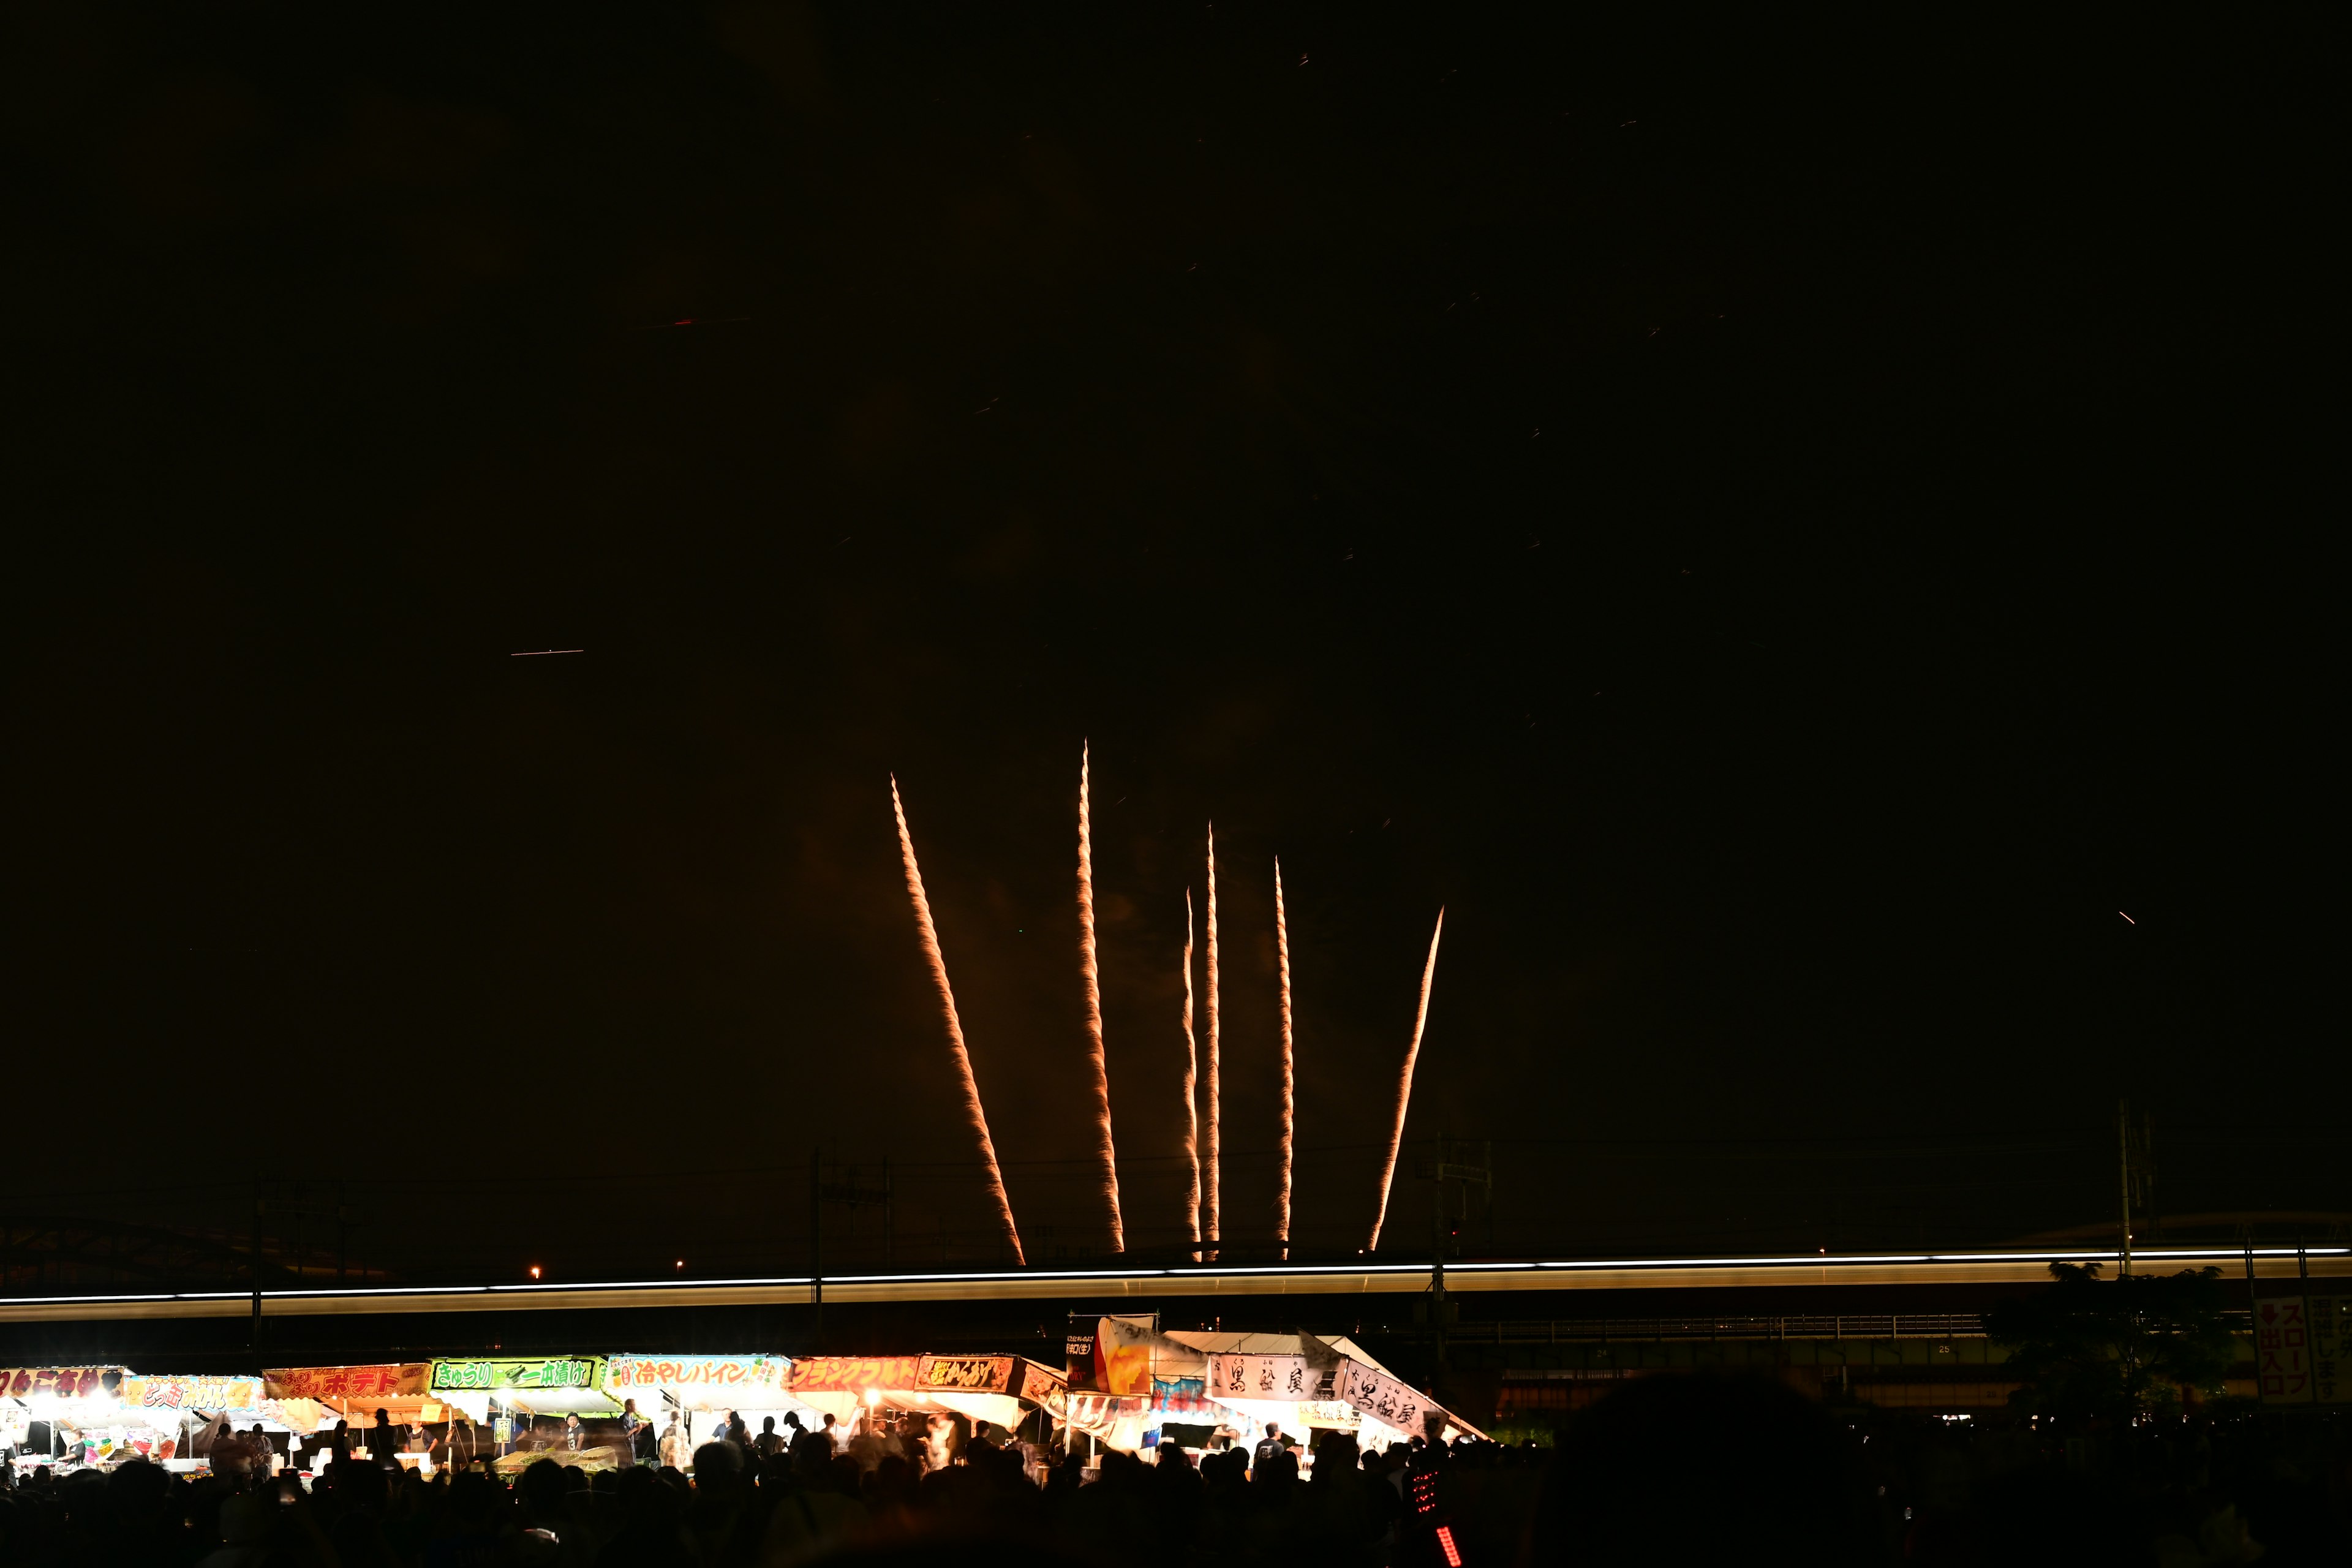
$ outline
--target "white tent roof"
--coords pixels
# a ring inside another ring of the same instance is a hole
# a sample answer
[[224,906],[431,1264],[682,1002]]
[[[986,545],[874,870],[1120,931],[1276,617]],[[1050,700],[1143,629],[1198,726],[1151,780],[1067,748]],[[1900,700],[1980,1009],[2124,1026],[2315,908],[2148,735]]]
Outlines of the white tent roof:
[[[1306,1354],[1307,1336],[1299,1334],[1223,1332],[1202,1331],[1164,1331],[1162,1337],[1206,1353],[1280,1354]],[[1343,1356],[1392,1376],[1389,1369],[1347,1336],[1318,1337],[1321,1343]]]

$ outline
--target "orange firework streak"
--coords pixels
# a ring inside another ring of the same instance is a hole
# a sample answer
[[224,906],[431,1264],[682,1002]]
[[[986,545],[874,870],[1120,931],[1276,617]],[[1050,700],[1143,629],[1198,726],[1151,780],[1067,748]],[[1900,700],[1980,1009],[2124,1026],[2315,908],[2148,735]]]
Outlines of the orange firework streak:
[[1423,973],[1414,1030],[1403,1064],[1395,1120],[1381,1182],[1379,1205],[1367,1249],[1375,1251],[1384,1220],[1406,1121],[1416,1059],[1424,1029],[1443,923],[1443,907],[1438,915]]
[[1201,1236],[1202,1169],[1198,1143],[1198,1116],[1195,1093],[1198,1061],[1193,1023],[1192,963],[1193,910],[1189,886],[1186,890],[1187,931],[1183,952],[1182,1022],[1187,1047],[1187,1060],[1183,1077],[1184,1107],[1186,1121],[1184,1146],[1190,1167],[1190,1184],[1187,1195],[1188,1225],[1196,1259]]
[[1220,1236],[1220,1060],[1218,952],[1213,836],[1213,824],[1208,829],[1206,899],[1206,952],[1205,963],[1207,1040],[1205,1084],[1207,1112],[1204,1187],[1207,1240],[1213,1245]]
[[1280,984],[1281,1057],[1281,1166],[1279,1183],[1277,1238],[1284,1259],[1287,1258],[1291,1223],[1294,1123],[1295,1120],[1293,1024],[1290,973],[1283,895],[1278,858],[1275,860],[1275,890],[1278,965]]
[[1077,893],[1081,929],[1081,954],[1099,1138],[1098,1150],[1103,1164],[1104,1187],[1108,1207],[1111,1251],[1123,1252],[1123,1232],[1107,1073],[1107,1062],[1100,1002],[1091,867],[1088,755],[1083,743],[1079,801]]
[[893,775],[891,782],[893,806],[908,884],[924,951],[939,991],[964,1109],[977,1137],[989,1193],[996,1204],[1017,1264],[1026,1266],[1014,1218],[990,1135],[936,931],[920,875],[903,805]]

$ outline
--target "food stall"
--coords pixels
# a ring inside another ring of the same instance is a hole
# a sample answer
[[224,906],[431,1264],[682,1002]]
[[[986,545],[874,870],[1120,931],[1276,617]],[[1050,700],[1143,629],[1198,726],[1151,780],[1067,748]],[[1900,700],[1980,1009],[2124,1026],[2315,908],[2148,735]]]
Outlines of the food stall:
[[1098,1414],[1108,1430],[1096,1434],[1110,1447],[1129,1451],[1170,1440],[1196,1451],[1219,1436],[1251,1447],[1273,1424],[1303,1443],[1318,1429],[1349,1432],[1366,1447],[1385,1447],[1424,1436],[1433,1417],[1440,1440],[1483,1434],[1389,1372],[1359,1345],[1343,1336],[1160,1331],[1150,1318],[1106,1316],[1072,1324],[1068,1400],[1074,1411]]
[[[325,1437],[339,1421],[347,1425],[351,1452],[366,1452],[365,1433],[375,1426],[376,1411],[383,1410],[391,1425],[402,1430],[404,1449],[407,1447],[406,1430],[414,1425],[426,1427],[433,1449],[441,1451],[453,1410],[447,1401],[435,1397],[427,1387],[429,1363],[411,1363],[272,1369],[263,1372],[266,1396],[289,1428],[303,1439],[299,1457],[306,1469],[324,1463]],[[432,1471],[430,1453],[403,1461]]]
[[669,1411],[677,1412],[689,1446],[711,1440],[728,1411],[739,1415],[754,1439],[759,1436],[763,1419],[773,1416],[782,1431],[786,1414],[798,1414],[805,1426],[814,1429],[820,1424],[821,1409],[795,1399],[788,1391],[793,1363],[780,1355],[749,1353],[683,1355],[618,1353],[607,1358],[606,1394],[616,1406],[635,1398],[639,1415],[653,1425],[656,1439],[667,1424]]
[[[618,1419],[623,1403],[609,1393],[607,1358],[602,1355],[445,1358],[428,1363],[426,1394],[464,1413],[474,1424],[487,1427],[491,1439],[482,1452],[495,1454],[500,1471],[518,1471],[541,1457],[590,1470],[623,1468],[633,1463]],[[566,1418],[582,1417],[576,1428]]]
[[241,1431],[257,1423],[284,1430],[264,1405],[259,1378],[248,1377],[136,1375],[124,1367],[0,1369],[0,1444],[16,1451],[20,1469],[47,1464],[58,1470],[112,1466],[136,1456],[181,1470],[204,1468],[201,1448],[217,1421],[224,1418]]
[[[876,1357],[813,1357],[793,1363],[790,1392],[794,1402],[834,1415],[846,1426],[888,1415],[960,1415],[971,1422],[985,1421],[1007,1434],[1019,1433],[1034,1412],[1044,1412],[1049,1421],[1098,1422],[1099,1412],[1083,1408],[1073,1412],[1062,1373],[1013,1354],[950,1355],[908,1354]],[[944,1463],[947,1453],[934,1436],[932,1464]],[[1041,1440],[1047,1421],[1040,1421],[1035,1430]]]

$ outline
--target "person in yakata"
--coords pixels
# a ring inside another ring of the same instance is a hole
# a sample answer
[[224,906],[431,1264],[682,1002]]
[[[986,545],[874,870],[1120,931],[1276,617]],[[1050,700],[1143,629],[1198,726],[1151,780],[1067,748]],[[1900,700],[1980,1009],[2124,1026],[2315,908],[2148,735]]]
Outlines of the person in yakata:
[[1265,1429],[1265,1436],[1255,1446],[1253,1455],[1253,1468],[1262,1466],[1270,1459],[1287,1451],[1287,1446],[1283,1439],[1278,1424],[1268,1423]]
[[669,1421],[659,1440],[660,1461],[663,1466],[683,1471],[690,1459],[689,1441],[680,1424],[680,1414],[673,1409],[669,1416]]

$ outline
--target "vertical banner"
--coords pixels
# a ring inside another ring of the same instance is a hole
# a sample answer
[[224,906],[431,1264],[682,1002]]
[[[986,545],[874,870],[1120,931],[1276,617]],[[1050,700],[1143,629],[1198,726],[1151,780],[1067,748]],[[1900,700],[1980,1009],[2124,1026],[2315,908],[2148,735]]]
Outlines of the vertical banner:
[[2266,1405],[2303,1405],[2313,1402],[2313,1345],[2308,1305],[2303,1292],[2304,1281],[2271,1286],[2257,1283],[2253,1311],[2253,1349],[2261,1402]]
[[2352,1280],[2306,1280],[2305,1308],[2311,1322],[2311,1354],[2314,1403],[2323,1404],[2352,1404]]

